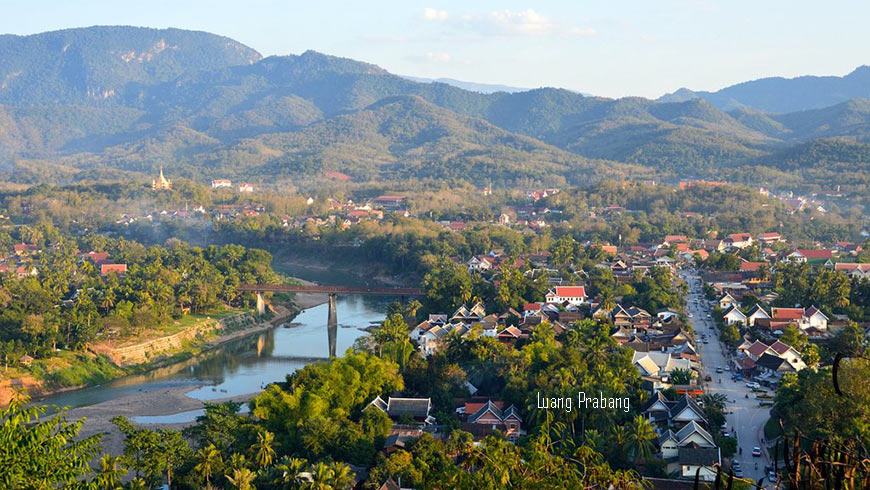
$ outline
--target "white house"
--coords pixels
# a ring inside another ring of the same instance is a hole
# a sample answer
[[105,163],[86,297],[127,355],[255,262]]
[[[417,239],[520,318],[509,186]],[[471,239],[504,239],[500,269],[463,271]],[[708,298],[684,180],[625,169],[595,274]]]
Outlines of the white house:
[[827,316],[814,306],[812,306],[805,311],[803,320],[800,327],[804,329],[809,328],[816,328],[820,330],[826,330],[828,325],[829,320]]
[[740,325],[742,326],[747,324],[747,316],[734,305],[733,304],[727,308],[723,315],[723,321],[728,325]]
[[466,264],[469,270],[469,271],[478,272],[490,270],[493,266],[492,260],[483,255],[479,257],[475,256],[470,259]]
[[731,234],[725,240],[728,247],[735,249],[742,249],[750,246],[754,243],[754,239],[750,233],[739,233],[735,234]]
[[725,310],[732,305],[739,305],[739,303],[730,293],[726,292],[725,294],[721,296],[718,300],[719,308]]
[[757,320],[762,319],[771,319],[770,315],[759,304],[755,304],[749,311],[747,318],[747,324],[750,326],[755,326]]
[[554,303],[558,304],[569,303],[576,306],[586,303],[587,297],[584,286],[557,286],[547,292],[545,297],[547,303]]
[[252,193],[254,190],[254,185],[250,183],[240,183],[239,186],[239,192],[242,193]]

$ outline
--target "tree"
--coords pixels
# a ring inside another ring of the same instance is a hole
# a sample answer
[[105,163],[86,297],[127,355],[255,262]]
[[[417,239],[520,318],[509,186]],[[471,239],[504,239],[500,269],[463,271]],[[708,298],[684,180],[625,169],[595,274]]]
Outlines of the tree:
[[276,454],[274,448],[276,444],[274,440],[275,435],[268,431],[264,430],[257,433],[257,441],[251,448],[254,457],[254,461],[261,467],[265,467],[271,465]]
[[126,473],[126,469],[123,465],[122,457],[105,454],[101,457],[100,468],[94,482],[100,489],[109,490],[114,490],[123,488],[121,484],[121,480]]
[[801,332],[799,328],[792,324],[788,324],[779,339],[782,342],[794,348],[799,352],[804,352],[808,342],[808,336],[802,332]]
[[431,311],[452,311],[461,304],[469,302],[472,298],[472,280],[467,268],[452,262],[445,258],[441,260],[433,270],[425,275],[423,282],[426,293],[426,303]]
[[39,420],[46,408],[41,406],[27,407],[28,398],[16,397],[0,413],[0,472],[0,488],[56,488],[74,485],[91,474],[90,462],[100,451],[100,436],[77,439],[84,420],[68,422],[65,409],[47,420]]
[[195,458],[197,462],[193,470],[205,480],[207,488],[211,488],[210,479],[216,470],[222,466],[222,460],[220,452],[213,444],[211,444],[205,448],[201,448],[195,453]]
[[692,379],[692,374],[691,370],[687,369],[676,368],[672,371],[670,376],[671,384],[678,385],[689,385]]
[[242,467],[233,469],[232,475],[228,474],[224,476],[236,490],[255,490],[253,483],[256,477],[256,473],[252,472],[250,469]]
[[656,439],[656,434],[648,419],[640,415],[636,415],[632,420],[629,426],[628,435],[629,452],[633,457],[635,463],[639,463],[652,457],[654,446],[652,441]]

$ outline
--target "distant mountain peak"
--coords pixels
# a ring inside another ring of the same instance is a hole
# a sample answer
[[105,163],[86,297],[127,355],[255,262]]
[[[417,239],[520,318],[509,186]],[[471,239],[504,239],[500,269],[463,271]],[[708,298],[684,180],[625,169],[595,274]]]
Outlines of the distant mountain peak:
[[861,65],[846,76],[820,76],[808,75],[791,78],[777,77],[769,77],[739,83],[714,92],[696,91],[681,89],[658,98],[659,102],[674,102],[697,97],[707,100],[720,109],[728,111],[741,106],[749,106],[769,113],[786,113],[832,106],[856,98],[870,98],[870,66]]

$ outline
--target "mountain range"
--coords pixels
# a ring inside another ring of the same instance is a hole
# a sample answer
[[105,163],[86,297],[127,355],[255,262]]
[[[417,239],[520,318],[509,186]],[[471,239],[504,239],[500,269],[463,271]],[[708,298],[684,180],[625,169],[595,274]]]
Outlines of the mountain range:
[[[24,36],[0,36],[0,169],[8,180],[40,182],[152,173],[160,164],[173,174],[202,179],[224,177],[271,181],[281,176],[299,182],[314,182],[330,170],[342,171],[357,181],[416,179],[486,181],[505,186],[520,183],[579,183],[602,177],[697,177],[736,178],[754,174],[746,168],[764,167],[767,176],[802,174],[812,177],[813,162],[799,156],[805,150],[817,161],[837,162],[849,169],[850,158],[868,154],[870,135],[870,68],[863,67],[844,77],[811,77],[757,80],[710,93],[682,90],[656,100],[633,97],[610,99],[553,88],[515,90],[458,85],[462,82],[414,81],[368,63],[308,51],[300,55],[266,57],[231,39],[203,32],[125,27],[91,27]],[[857,158],[851,172],[870,173],[870,160]]]

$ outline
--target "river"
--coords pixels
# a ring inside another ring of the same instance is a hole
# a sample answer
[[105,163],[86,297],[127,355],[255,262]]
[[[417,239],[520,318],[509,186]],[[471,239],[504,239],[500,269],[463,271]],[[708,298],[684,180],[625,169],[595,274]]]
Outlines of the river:
[[[187,395],[198,400],[211,400],[260,392],[269,383],[284,380],[287,375],[310,363],[328,359],[327,319],[329,306],[323,304],[302,311],[292,321],[293,327],[279,327],[225,344],[193,359],[138,375],[130,375],[105,384],[53,395],[41,400],[41,404],[76,407],[88,406],[134,393],[145,393],[170,387],[187,386],[198,387]],[[361,336],[367,334],[361,329],[383,320],[390,298],[347,296],[338,298],[337,309],[339,327],[337,337],[337,353],[340,357]],[[135,421],[157,423],[185,422],[192,419],[202,411],[191,411],[157,417],[133,417]]]

